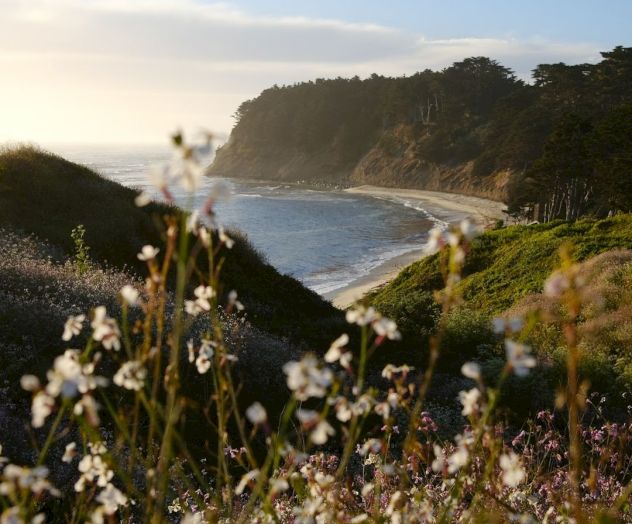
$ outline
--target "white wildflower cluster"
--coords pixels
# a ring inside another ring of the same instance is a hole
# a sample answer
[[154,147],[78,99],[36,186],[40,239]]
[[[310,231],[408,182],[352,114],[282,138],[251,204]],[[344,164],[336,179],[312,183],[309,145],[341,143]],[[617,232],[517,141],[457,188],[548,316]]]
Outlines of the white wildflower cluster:
[[329,363],[333,363],[339,361],[341,366],[345,368],[349,368],[353,356],[350,351],[343,351],[349,342],[349,338],[347,334],[343,334],[334,341],[325,355],[324,360]]
[[245,308],[243,304],[238,300],[238,295],[236,291],[235,290],[231,290],[228,295],[228,306],[231,310],[233,308],[239,311],[243,311]]
[[401,377],[406,378],[408,375],[415,368],[405,364],[400,366],[395,366],[392,364],[387,364],[383,369],[381,375],[388,380],[392,380],[396,377]]
[[522,377],[527,376],[530,370],[537,365],[537,361],[531,354],[531,348],[525,344],[506,339],[505,342],[507,361],[511,368],[517,376]]
[[147,261],[145,262],[153,261],[159,253],[160,249],[150,245],[146,245],[142,247],[141,252],[137,254],[137,258],[141,261]]
[[[0,478],[0,495],[4,497],[13,498],[17,494],[27,491],[36,496],[46,492],[57,498],[62,495],[50,482],[47,478],[49,473],[48,467],[42,466],[37,466],[32,468],[11,464],[7,464],[2,471]],[[3,518],[2,522],[5,522]]]
[[254,425],[258,425],[263,424],[267,421],[267,413],[263,405],[259,402],[255,402],[246,409],[246,416],[250,422]]
[[112,480],[114,474],[105,460],[104,456],[107,452],[106,446],[101,442],[92,442],[88,444],[89,453],[82,457],[78,465],[78,469],[81,474],[74,486],[76,492],[82,492],[86,489],[86,484],[91,484],[95,483],[98,487],[106,487],[108,483]]
[[92,362],[82,364],[80,360],[80,354],[78,350],[69,349],[55,359],[52,369],[47,372],[48,383],[42,390],[36,377],[29,375],[22,377],[21,383],[23,388],[34,393],[32,404],[32,427],[39,428],[43,426],[47,417],[51,414],[55,406],[55,400],[58,396],[68,400],[82,394],[81,399],[75,404],[74,413],[80,416],[87,408],[93,418],[96,413],[96,404],[90,393],[97,388],[107,385],[107,380],[94,374],[96,364],[99,358],[98,353]]
[[[201,185],[205,170],[210,163],[214,154],[213,137],[212,133],[204,132],[203,141],[198,145],[186,145],[182,132],[178,131],[172,135],[172,143],[175,148],[170,162],[154,166],[149,171],[150,182],[170,201],[174,200],[169,187],[178,185],[187,192],[194,193]],[[150,195],[143,192],[136,199],[136,206],[147,205],[150,201]]]
[[512,488],[514,488],[521,484],[526,479],[526,473],[522,465],[521,459],[512,450],[511,452],[502,454],[499,459],[499,463],[502,473],[502,481],[505,486]]
[[86,319],[85,315],[81,314],[76,316],[69,316],[65,323],[63,332],[62,336],[62,340],[66,341],[70,341],[73,337],[79,335],[83,327],[83,323]]
[[137,289],[130,285],[125,285],[120,291],[119,293],[122,299],[124,304],[128,306],[133,306],[137,305],[139,297],[139,293]]
[[310,398],[324,398],[333,380],[333,372],[328,368],[321,368],[315,355],[307,354],[299,361],[290,361],[283,365],[283,370],[286,375],[287,386],[294,394],[297,400],[304,401]]
[[296,416],[301,424],[303,429],[310,432],[309,435],[310,439],[314,444],[319,445],[326,443],[329,437],[335,435],[335,430],[319,413],[313,410],[303,409],[298,409],[296,412]]
[[99,306],[95,308],[91,325],[93,330],[92,337],[94,340],[100,342],[105,349],[119,351],[121,346],[120,340],[121,334],[116,320],[108,316],[105,306]]
[[97,494],[95,499],[99,504],[94,511],[92,517],[93,521],[98,522],[103,522],[103,515],[108,516],[112,516],[117,512],[119,508],[127,505],[128,501],[127,497],[117,488],[111,482],[114,476],[114,473],[105,459],[107,449],[102,442],[90,442],[88,446],[89,453],[82,457],[78,464],[78,468],[80,475],[74,486],[75,491],[80,493],[85,491],[87,486],[92,485],[102,489]]
[[207,373],[211,366],[214,354],[214,350],[217,346],[216,342],[207,338],[201,340],[201,344],[197,352],[197,358],[195,347],[192,340],[187,341],[188,359],[190,363],[195,362],[198,373],[203,374]]
[[241,495],[248,486],[253,485],[255,481],[256,481],[260,474],[260,469],[254,469],[244,474],[237,485],[235,489],[235,494]]
[[195,316],[201,313],[210,311],[211,307],[210,300],[215,297],[215,292],[212,287],[201,285],[194,290],[195,300],[185,300],[185,309],[188,314]]
[[457,249],[458,258],[461,263],[464,259],[465,254],[460,246],[463,240],[470,241],[480,235],[482,231],[480,227],[469,220],[465,219],[458,225],[460,226],[452,231],[448,231],[443,227],[435,227],[430,231],[428,241],[426,245],[426,251],[430,254],[436,253],[448,244],[453,248]]
[[227,233],[221,225],[218,229],[218,233],[219,239],[222,244],[224,244],[227,249],[231,249],[234,245],[234,241]]
[[138,391],[142,389],[144,385],[144,382],[147,376],[147,370],[140,361],[134,360],[124,363],[115,374],[112,381],[118,386],[129,390]]
[[452,453],[448,454],[441,447],[436,444],[432,445],[435,457],[431,465],[432,470],[438,473],[454,474],[468,464],[470,456],[469,448],[474,442],[474,438],[471,433],[467,432],[462,435],[457,435],[455,438],[456,446]]
[[517,376],[523,377],[529,374],[530,370],[537,365],[537,361],[531,354],[531,347],[523,343],[514,341],[510,337],[523,329],[524,321],[521,317],[516,317],[506,318],[498,317],[493,319],[492,327],[494,332],[499,335],[506,335],[504,343],[506,352],[506,356],[508,365]]
[[390,340],[401,340],[401,334],[398,330],[396,323],[393,321],[384,317],[372,307],[365,307],[360,305],[355,308],[348,310],[346,314],[346,319],[348,323],[360,326],[365,326],[370,325],[375,333],[380,337],[386,338]]
[[474,416],[478,414],[480,408],[481,396],[481,391],[477,388],[473,388],[468,391],[459,391],[459,399],[463,407],[463,408],[461,413],[465,416]]

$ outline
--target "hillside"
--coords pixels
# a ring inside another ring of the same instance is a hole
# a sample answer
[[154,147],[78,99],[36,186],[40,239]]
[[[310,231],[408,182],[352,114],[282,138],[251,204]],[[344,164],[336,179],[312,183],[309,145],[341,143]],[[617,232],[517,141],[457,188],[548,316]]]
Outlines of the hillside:
[[[134,202],[137,192],[106,179],[85,167],[67,161],[57,156],[29,147],[23,147],[0,152],[0,227],[35,236],[59,252],[62,260],[71,256],[74,249],[70,234],[73,228],[81,224],[86,228],[85,241],[90,250],[89,254],[98,265],[129,271],[144,278],[147,265],[135,257],[144,244],[162,246],[164,242],[164,214],[179,213],[177,209],[154,203],[142,208],[135,206]],[[223,277],[224,293],[235,288],[247,308],[249,320],[261,328],[316,345],[325,345],[329,340],[329,324],[340,325],[340,313],[313,292],[303,287],[298,281],[280,274],[261,257],[239,233],[235,232],[235,247],[225,252],[226,262]],[[292,321],[288,320],[287,310],[294,312]]]
[[408,77],[390,78],[375,74],[363,80],[359,78],[323,80],[267,89],[254,99],[244,102],[235,113],[236,123],[228,143],[220,149],[210,172],[214,175],[332,184],[345,186],[366,184],[447,191],[501,200],[508,203],[512,213],[547,220],[558,218],[572,219],[587,213],[602,215],[613,209],[629,211],[632,205],[630,165],[632,148],[630,111],[632,68],[632,48],[618,47],[604,54],[599,64],[540,64],[533,72],[533,84],[526,84],[500,63],[485,57],[468,58],[441,71],[426,70]]
[[[602,392],[616,384],[624,389],[632,387],[632,353],[624,332],[630,325],[623,320],[623,312],[628,310],[632,302],[627,290],[632,272],[632,215],[620,215],[602,220],[586,219],[571,223],[562,222],[525,226],[514,226],[488,231],[474,241],[465,263],[463,279],[457,287],[463,303],[450,315],[441,365],[455,371],[466,359],[487,360],[503,356],[502,340],[491,331],[491,319],[497,316],[511,318],[517,315],[524,316],[534,304],[543,305],[542,291],[545,280],[560,263],[559,248],[566,243],[571,243],[573,259],[586,264],[586,281],[592,290],[601,290],[588,297],[594,306],[587,308],[583,320],[592,319],[593,324],[601,324],[595,318],[610,318],[600,329],[615,322],[621,335],[618,341],[613,331],[608,337],[601,337],[600,344],[589,344],[588,357],[595,367],[589,372],[593,381]],[[439,254],[422,259],[404,269],[398,277],[365,299],[380,312],[396,320],[404,336],[404,341],[400,348],[393,348],[400,360],[422,365],[426,357],[420,351],[429,333],[434,330],[439,310],[434,293],[444,287],[439,267]],[[560,363],[561,332],[543,328],[533,342],[534,349],[543,362]]]

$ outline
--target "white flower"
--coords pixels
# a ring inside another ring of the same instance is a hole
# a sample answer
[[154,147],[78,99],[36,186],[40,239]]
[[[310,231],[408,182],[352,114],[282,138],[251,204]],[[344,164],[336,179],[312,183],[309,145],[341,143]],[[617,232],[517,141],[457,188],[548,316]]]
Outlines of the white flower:
[[397,367],[391,364],[387,364],[384,368],[382,372],[382,377],[383,377],[391,381],[394,375],[401,374],[405,377],[410,371],[416,369],[413,367],[411,367],[405,364]]
[[289,489],[289,483],[284,479],[277,478],[270,480],[270,494],[274,494],[286,491]]
[[517,376],[522,377],[528,375],[529,369],[535,367],[537,363],[536,359],[530,355],[530,347],[524,344],[515,342],[509,339],[505,340],[506,355],[509,363]]
[[198,237],[205,248],[208,248],[210,245],[211,239],[210,235],[208,231],[204,226],[200,226],[197,231]]
[[104,348],[111,350],[119,351],[121,346],[120,343],[120,338],[121,334],[115,320],[107,316],[106,309],[104,306],[98,306],[95,310],[91,326],[93,330],[92,338],[97,341],[101,342]]
[[459,391],[459,399],[463,406],[462,413],[465,416],[469,416],[478,413],[478,405],[481,394],[477,388],[473,388],[466,392],[464,391]]
[[502,480],[504,485],[508,487],[515,487],[524,481],[526,474],[521,464],[520,458],[511,450],[508,454],[502,454],[499,460],[499,464],[502,470]]
[[298,400],[304,401],[312,397],[322,398],[326,395],[327,389],[332,384],[333,375],[332,371],[327,368],[319,369],[318,362],[314,356],[309,354],[304,356],[300,362],[292,361],[288,362],[283,366],[283,370],[287,377],[287,385],[289,389],[293,391]]
[[480,228],[469,220],[466,219],[460,222],[460,230],[462,234],[467,240],[471,240],[481,234]]
[[187,313],[194,316],[204,311],[209,311],[211,308],[210,300],[215,296],[215,292],[212,287],[201,285],[194,290],[194,294],[196,298],[194,301],[188,300],[185,301],[185,309]]
[[81,314],[76,316],[69,316],[65,323],[63,332],[62,336],[62,340],[69,341],[73,336],[77,336],[81,331],[82,327],[82,324],[85,320],[85,315]]
[[243,311],[245,309],[243,304],[237,299],[238,296],[236,291],[235,290],[231,290],[228,295],[228,302],[229,306],[234,307],[239,311]]
[[147,375],[147,371],[140,361],[133,360],[124,363],[114,376],[113,378],[113,382],[120,387],[130,390],[138,391],[142,389]]
[[194,210],[188,217],[186,221],[186,231],[188,232],[192,232],[197,233],[198,227],[199,210]]
[[382,448],[382,444],[381,441],[375,438],[371,438],[366,441],[358,450],[359,455],[364,457],[369,453],[376,454],[380,452]]
[[[0,485],[0,495],[15,495],[16,489],[23,490],[27,490],[36,495],[38,495],[46,491],[58,498],[61,494],[47,479],[49,472],[48,468],[44,466],[37,466],[32,468],[8,464],[3,471],[3,481]],[[3,513],[0,522],[4,523],[22,522],[22,520],[5,520],[5,514]],[[37,520],[41,523],[41,518]]]
[[28,374],[22,376],[20,380],[20,384],[22,388],[26,391],[33,392],[40,388],[40,382],[37,377],[33,375]]
[[448,468],[448,473],[454,473],[467,464],[469,453],[467,448],[464,443],[460,443],[457,448],[455,452],[449,456],[447,460]]
[[33,397],[32,404],[32,426],[35,428],[39,428],[43,426],[47,417],[50,415],[55,404],[54,398],[44,392],[39,392]]
[[354,414],[358,416],[361,416],[370,412],[372,407],[374,403],[374,400],[372,396],[368,394],[363,394],[352,404],[351,408]]
[[143,207],[147,205],[151,202],[151,198],[149,194],[147,192],[143,191],[142,191],[135,197],[134,201],[136,206],[139,207]]
[[336,418],[340,421],[344,423],[350,420],[353,414],[352,410],[349,403],[347,399],[343,397],[339,397],[336,401],[334,408],[336,412]]
[[214,354],[214,351],[212,346],[212,342],[206,339],[203,339],[196,361],[196,365],[197,369],[200,374],[205,374],[210,368],[212,362],[211,360]]
[[544,294],[551,298],[557,298],[561,297],[563,293],[569,289],[570,285],[569,279],[560,271],[556,271],[548,278],[544,285]]
[[375,332],[380,336],[384,336],[390,340],[401,340],[401,334],[397,328],[397,324],[392,320],[385,318],[379,318],[373,322],[372,326]]
[[251,423],[255,425],[263,424],[267,419],[267,413],[265,409],[262,404],[258,402],[254,402],[246,411],[246,416]]
[[94,363],[82,365],[79,361],[79,354],[78,350],[66,350],[63,355],[56,357],[52,369],[47,372],[48,383],[46,387],[46,391],[50,396],[55,397],[61,395],[67,398],[74,397],[78,392],[84,394],[97,388],[97,386],[106,384],[105,378],[93,376],[94,368]]
[[365,308],[364,306],[360,305],[353,309],[346,311],[346,321],[351,324],[356,324],[360,326],[365,326],[380,318],[379,314],[375,310],[373,307]]
[[444,452],[442,448],[436,444],[434,444],[433,447],[435,458],[431,465],[433,471],[437,473],[442,472],[446,465],[446,457]]
[[259,469],[254,469],[243,475],[240,481],[235,489],[235,495],[241,495],[246,487],[258,477],[260,472]]
[[317,445],[321,445],[327,442],[329,436],[334,436],[335,432],[334,428],[325,420],[321,420],[316,426],[314,430],[310,433],[310,438],[313,443]]
[[445,234],[443,230],[435,226],[429,233],[429,237],[426,246],[426,252],[429,254],[433,254],[440,250],[444,246],[446,241]]
[[331,345],[324,357],[324,360],[329,363],[333,363],[340,359],[340,364],[345,368],[349,366],[352,356],[350,352],[343,352],[342,349],[349,343],[349,338],[347,334],[343,334],[335,340]]
[[75,491],[82,492],[85,488],[86,482],[92,483],[96,481],[97,486],[105,488],[113,477],[114,474],[102,457],[106,450],[102,443],[90,444],[90,454],[84,456],[80,461],[78,465],[78,471],[82,474],[75,484]]
[[61,460],[66,463],[70,463],[77,454],[76,446],[76,442],[72,442],[66,445],[64,454]]
[[481,379],[481,369],[479,364],[472,362],[467,362],[461,367],[461,371],[464,376],[473,380],[477,380],[477,381]]
[[156,257],[160,250],[150,245],[146,245],[142,247],[141,252],[137,254],[138,259],[142,261],[148,261],[152,260]]
[[123,299],[128,305],[132,306],[136,305],[137,301],[138,301],[139,293],[132,285],[126,285],[120,290],[120,294]]
[[127,505],[127,497],[119,490],[110,483],[108,483],[104,489],[99,493],[96,499],[102,506],[103,510],[106,515],[113,515],[117,511],[119,507]]
[[219,238],[221,242],[225,245],[227,249],[231,249],[234,245],[234,240],[228,236],[228,235],[222,226],[218,230]]

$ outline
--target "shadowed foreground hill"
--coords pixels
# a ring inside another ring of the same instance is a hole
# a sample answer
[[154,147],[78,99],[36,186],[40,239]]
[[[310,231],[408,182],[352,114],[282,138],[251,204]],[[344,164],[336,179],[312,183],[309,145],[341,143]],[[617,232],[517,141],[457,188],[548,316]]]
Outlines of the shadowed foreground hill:
[[[164,238],[164,215],[179,211],[162,204],[154,203],[142,208],[135,207],[134,200],[138,192],[106,179],[89,169],[33,147],[20,147],[0,152],[0,227],[12,229],[36,236],[61,250],[67,256],[72,255],[73,245],[70,235],[72,229],[81,224],[86,228],[85,240],[90,249],[90,256],[95,262],[120,269],[126,268],[141,276],[146,274],[146,265],[135,257],[144,244],[162,246]],[[244,238],[236,232],[234,248],[222,254],[227,258],[223,272],[224,291],[236,289],[247,308],[250,321],[262,328],[307,342],[315,347],[324,347],[336,332],[341,319],[340,313],[313,292],[305,288],[296,280],[280,274],[262,259]]]

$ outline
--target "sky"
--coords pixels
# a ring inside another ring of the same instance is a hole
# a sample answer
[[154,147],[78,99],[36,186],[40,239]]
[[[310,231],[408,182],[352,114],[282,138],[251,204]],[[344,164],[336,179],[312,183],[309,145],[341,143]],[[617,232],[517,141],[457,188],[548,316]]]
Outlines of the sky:
[[379,74],[398,76],[429,68],[440,69],[469,56],[488,56],[511,68],[525,80],[537,64],[555,62],[578,63],[599,61],[599,53],[618,45],[631,46],[632,0],[313,0],[236,0],[219,3],[211,0],[0,0],[0,142],[69,143],[160,143],[175,129],[210,129],[226,137],[233,125],[232,114],[242,101],[252,98],[268,86],[328,77]]

